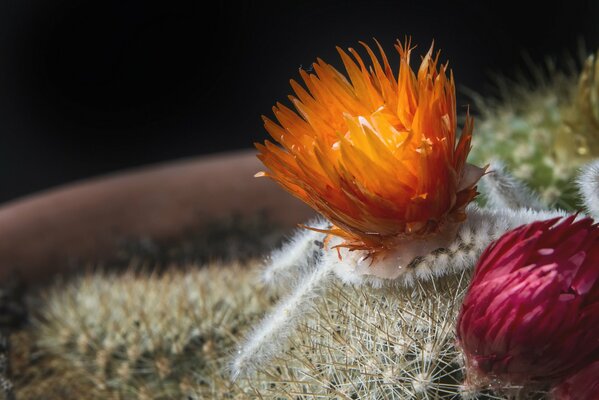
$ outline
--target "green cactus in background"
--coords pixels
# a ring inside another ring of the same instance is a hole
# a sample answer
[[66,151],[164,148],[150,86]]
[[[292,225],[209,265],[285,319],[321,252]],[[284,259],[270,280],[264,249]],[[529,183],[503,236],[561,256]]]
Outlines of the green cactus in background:
[[549,68],[549,78],[543,78],[546,74],[538,69],[534,72],[538,79],[536,88],[512,86],[500,82],[501,100],[491,101],[474,95],[475,104],[480,113],[476,122],[470,161],[476,164],[484,164],[496,160],[503,161],[516,177],[526,182],[538,193],[545,204],[571,210],[580,208],[573,182],[578,167],[591,159],[599,156],[599,63],[592,54],[587,60],[577,82],[574,76],[555,72],[553,68]]

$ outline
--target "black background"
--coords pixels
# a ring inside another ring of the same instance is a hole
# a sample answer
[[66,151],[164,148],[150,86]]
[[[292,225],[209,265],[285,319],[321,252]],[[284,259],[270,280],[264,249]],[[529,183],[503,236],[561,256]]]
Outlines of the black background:
[[[541,2],[534,8],[524,10],[525,1],[516,2],[344,1],[213,2],[187,1],[166,1],[156,4],[146,1],[21,0],[0,2],[0,202],[71,180],[154,162],[251,146],[253,142],[267,138],[259,116],[270,112],[271,106],[290,92],[289,78],[297,78],[298,67],[308,68],[317,56],[339,66],[335,46],[356,46],[358,41],[376,37],[391,54],[393,40],[411,35],[421,51],[428,48],[433,38],[444,60],[449,59],[458,84],[486,94],[491,93],[489,73],[498,71],[510,77],[525,66],[522,55],[525,51],[538,64],[548,55],[561,60],[566,53],[575,54],[579,39],[583,39],[588,51],[599,47],[599,8],[592,1],[555,3]],[[460,95],[457,107],[463,107],[469,100]]]

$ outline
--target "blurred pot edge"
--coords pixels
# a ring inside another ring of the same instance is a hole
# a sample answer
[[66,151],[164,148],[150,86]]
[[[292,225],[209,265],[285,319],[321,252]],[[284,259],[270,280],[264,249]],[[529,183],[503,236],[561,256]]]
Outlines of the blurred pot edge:
[[280,188],[276,183],[266,178],[255,179],[252,175],[263,169],[253,150],[244,150],[149,166],[77,182],[32,195],[0,206],[0,279],[7,279],[14,274],[26,282],[38,281],[86,262],[98,262],[113,257],[123,239],[148,238],[159,241],[175,237],[210,221],[236,213],[242,216],[266,210],[271,220],[281,226],[290,228],[314,215],[313,211]]

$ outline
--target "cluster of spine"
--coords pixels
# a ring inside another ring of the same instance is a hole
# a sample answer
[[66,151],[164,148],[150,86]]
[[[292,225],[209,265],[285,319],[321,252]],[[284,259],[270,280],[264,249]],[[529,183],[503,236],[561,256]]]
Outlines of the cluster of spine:
[[14,389],[13,395],[17,400],[34,399],[52,400],[56,399],[67,400],[75,399],[98,400],[110,398],[119,398],[115,396],[108,396],[106,390],[101,390],[90,380],[85,372],[73,366],[72,362],[63,357],[38,346],[37,341],[37,333],[29,327],[13,333],[10,337],[11,344],[10,363]]
[[[377,288],[351,286],[336,282],[329,284],[319,297],[313,298],[297,326],[289,332],[287,346],[264,367],[254,374],[231,383],[227,366],[238,339],[275,300],[247,283],[257,278],[258,270],[226,266],[183,272],[168,272],[161,276],[125,275],[94,275],[50,289],[42,299],[45,304],[31,330],[37,333],[36,354],[45,356],[47,369],[54,379],[50,383],[40,372],[31,384],[44,384],[47,392],[58,392],[68,379],[77,379],[77,395],[87,392],[88,398],[142,399],[183,398],[190,399],[213,398],[343,398],[502,399],[500,395],[485,390],[463,387],[464,373],[461,357],[455,346],[454,323],[469,280],[469,272],[465,271],[427,282],[417,282],[411,290],[397,291],[394,287]],[[269,354],[268,341],[259,350]]]
[[37,345],[44,352],[66,360],[86,377],[97,392],[109,397],[130,399],[205,398],[232,398],[243,393],[243,389],[231,383],[226,369],[231,350],[235,348],[237,339],[249,325],[255,321],[274,299],[260,293],[252,282],[251,269],[228,265],[186,271],[168,271],[158,275],[145,275],[137,273],[115,274],[94,274],[66,284],[56,285],[45,294],[42,300],[43,307],[32,329],[38,334]]
[[577,81],[575,74],[559,74],[551,63],[545,71],[537,67],[533,71],[536,81],[533,88],[530,84],[511,85],[504,80],[499,80],[500,99],[494,102],[474,95],[475,104],[481,115],[477,118],[476,133],[473,138],[470,162],[484,164],[496,160],[504,160],[514,176],[524,181],[536,191],[544,204],[572,210],[578,208],[576,192],[572,182],[577,170],[582,164],[599,155],[599,65],[594,56],[589,56]]
[[507,231],[525,223],[529,223],[538,220],[567,216],[566,212],[559,210],[536,210],[527,208],[507,209],[499,209],[481,208],[475,205],[470,205],[466,211],[468,218],[460,227],[455,238],[449,246],[436,249],[426,255],[415,258],[405,267],[405,271],[400,278],[393,280],[386,280],[367,275],[357,275],[352,273],[351,266],[352,260],[348,258],[340,260],[334,252],[325,252],[322,257],[322,265],[333,270],[341,280],[347,283],[361,285],[365,284],[376,287],[388,286],[401,287],[410,287],[420,282],[438,278],[448,274],[471,269],[475,264],[483,250],[494,240],[498,238]]
[[464,388],[464,370],[461,356],[455,345],[454,327],[461,303],[469,281],[469,272],[463,271],[437,280],[416,284],[410,291],[398,291],[391,287],[377,289],[345,285],[339,282],[331,283],[325,295],[314,300],[310,313],[290,334],[287,349],[272,360],[269,365],[241,381],[245,385],[252,386],[256,396],[264,398],[414,399],[500,399],[504,397],[487,390]]

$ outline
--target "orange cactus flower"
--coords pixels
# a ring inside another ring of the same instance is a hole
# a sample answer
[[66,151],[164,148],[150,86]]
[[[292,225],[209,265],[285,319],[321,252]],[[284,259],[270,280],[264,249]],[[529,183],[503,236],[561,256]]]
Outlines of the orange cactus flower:
[[296,96],[288,96],[295,107],[295,112],[279,103],[273,109],[278,124],[263,116],[265,127],[280,147],[268,141],[255,145],[259,151],[258,157],[269,170],[255,176],[268,176],[330,220],[333,225],[327,233],[339,236],[344,240],[342,247],[374,253],[393,248],[401,239],[435,233],[447,222],[458,222],[465,219],[465,207],[477,194],[475,185],[484,171],[466,164],[474,121],[468,115],[460,139],[456,139],[456,104],[454,79],[446,64],[439,65],[439,52],[433,57],[433,46],[424,57],[416,75],[409,66],[412,47],[407,39],[403,45],[398,41],[395,47],[401,56],[397,79],[380,44],[380,61],[368,45],[361,43],[368,54],[372,65],[368,68],[358,53],[350,48],[351,56],[337,48],[350,79],[319,58],[313,66],[315,73],[299,70],[307,90],[295,81],[290,81]]

